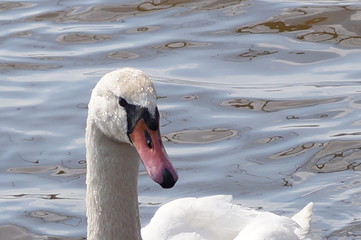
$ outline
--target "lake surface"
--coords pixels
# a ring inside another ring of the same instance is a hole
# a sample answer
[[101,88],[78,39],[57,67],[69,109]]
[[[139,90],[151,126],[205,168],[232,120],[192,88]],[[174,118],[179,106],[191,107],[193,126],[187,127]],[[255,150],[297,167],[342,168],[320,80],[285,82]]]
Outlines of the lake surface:
[[309,202],[314,201],[313,231],[317,239],[361,239],[361,67],[361,4],[357,1],[270,1],[266,0],[224,1],[160,1],[133,2],[93,1],[35,1],[9,1],[0,3],[0,179],[0,239],[86,239],[85,194],[85,172],[84,127],[91,90],[102,75],[114,69],[127,66],[137,67],[151,75],[158,92],[163,137],[168,152],[179,172],[180,180],[173,189],[165,190],[156,185],[141,168],[139,176],[139,198],[142,224],[146,224],[160,205],[178,197],[232,194],[236,203],[290,216]]

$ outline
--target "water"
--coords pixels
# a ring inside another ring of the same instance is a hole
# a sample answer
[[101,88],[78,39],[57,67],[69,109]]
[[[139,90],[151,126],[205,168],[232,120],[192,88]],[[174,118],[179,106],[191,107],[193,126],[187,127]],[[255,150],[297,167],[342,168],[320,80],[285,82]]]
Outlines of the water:
[[360,207],[361,191],[360,172],[361,166],[360,119],[361,97],[359,60],[361,56],[361,5],[356,1],[166,1],[114,3],[110,1],[60,1],[0,2],[0,69],[1,73],[0,92],[0,178],[0,239],[84,239],[86,235],[84,130],[88,102],[91,90],[99,78],[105,73],[119,67],[130,66],[140,68],[152,76],[158,92],[162,131],[167,150],[179,172],[181,178],[174,189],[162,190],[141,169],[139,180],[140,207],[142,224],[146,224],[160,204],[179,197],[221,194],[232,194],[236,202],[246,206],[263,209],[286,215],[290,215],[311,201],[315,202],[313,228],[316,236],[325,239],[359,239],[361,235]]

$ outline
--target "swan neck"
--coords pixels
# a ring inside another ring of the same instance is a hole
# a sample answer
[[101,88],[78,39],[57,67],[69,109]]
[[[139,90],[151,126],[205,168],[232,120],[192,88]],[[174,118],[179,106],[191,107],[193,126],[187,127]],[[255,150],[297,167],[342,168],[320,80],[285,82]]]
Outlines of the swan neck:
[[102,133],[97,126],[88,119],[85,139],[86,143],[87,173],[86,181],[87,185],[87,194],[86,198],[88,225],[88,240],[109,239],[122,239],[137,240],[141,239],[140,234],[140,227],[137,188],[137,183],[139,164],[139,158],[137,153],[132,145],[117,142],[109,138]]

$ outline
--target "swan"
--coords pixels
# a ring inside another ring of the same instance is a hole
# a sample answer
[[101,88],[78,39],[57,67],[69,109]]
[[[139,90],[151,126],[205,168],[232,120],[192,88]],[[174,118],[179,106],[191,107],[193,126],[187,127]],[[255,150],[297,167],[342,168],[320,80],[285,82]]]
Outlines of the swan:
[[222,240],[233,239],[237,240],[308,239],[312,214],[312,203],[308,204],[305,208],[291,218],[245,208],[232,203],[232,196],[220,195],[198,198],[183,198],[172,201],[162,206],[155,214],[148,225],[141,230],[139,216],[137,188],[137,182],[140,158],[150,177],[164,188],[172,188],[178,180],[178,175],[166,152],[161,139],[159,123],[159,113],[156,103],[157,99],[155,88],[147,75],[138,69],[132,68],[121,68],[106,74],[99,80],[92,92],[88,107],[88,114],[85,137],[87,168],[86,180],[87,190],[86,196],[87,234],[87,240],[151,240],[155,239],[182,240]]

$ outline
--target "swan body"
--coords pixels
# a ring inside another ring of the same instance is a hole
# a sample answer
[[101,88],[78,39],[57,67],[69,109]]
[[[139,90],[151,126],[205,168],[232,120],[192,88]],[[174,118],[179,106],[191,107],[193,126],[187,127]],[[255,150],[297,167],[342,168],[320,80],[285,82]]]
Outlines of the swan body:
[[249,209],[231,203],[233,197],[221,195],[199,198],[184,198],[175,200],[166,204],[160,208],[147,226],[140,230],[137,188],[137,182],[140,160],[144,165],[150,177],[164,188],[172,188],[178,179],[177,173],[169,159],[162,142],[159,127],[159,114],[156,103],[156,92],[148,76],[141,71],[133,68],[122,68],[104,75],[94,88],[90,99],[85,139],[87,164],[87,174],[86,178],[87,188],[86,202],[88,223],[87,240],[138,240],[142,239],[147,240],[214,240],[240,239],[257,240],[308,239],[310,232],[310,223],[312,215],[312,202],[291,218],[279,216],[268,212],[262,212]]
[[183,239],[192,240],[245,240],[291,240],[310,239],[310,224],[312,216],[312,208],[314,204],[310,203],[299,212],[291,218],[274,214],[269,212],[258,211],[240,206],[232,203],[232,196],[224,195],[217,195],[199,198],[183,198],[172,201],[159,208],[148,225],[141,229],[142,236],[144,240],[179,240]]

